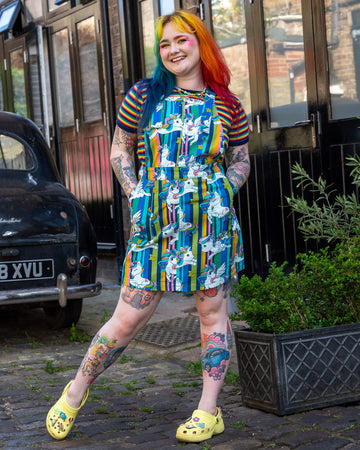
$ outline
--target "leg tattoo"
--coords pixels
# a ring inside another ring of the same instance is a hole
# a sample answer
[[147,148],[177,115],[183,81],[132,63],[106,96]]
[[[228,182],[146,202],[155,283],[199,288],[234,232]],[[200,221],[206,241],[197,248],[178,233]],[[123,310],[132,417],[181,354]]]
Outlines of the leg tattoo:
[[227,331],[226,336],[221,333],[214,333],[210,335],[202,334],[201,338],[202,348],[201,358],[203,371],[208,371],[209,377],[213,377],[214,380],[221,380],[224,373],[226,372],[228,364],[227,362],[230,358],[230,350],[232,346],[232,339],[230,323],[228,319],[227,324]]
[[231,281],[228,282],[216,287],[207,289],[202,291],[197,291],[198,296],[199,294],[199,298],[202,302],[207,298],[216,297],[221,290],[223,290],[224,296],[226,297],[230,291],[231,289]]
[[125,291],[122,295],[122,300],[136,309],[139,310],[143,309],[151,303],[157,292],[146,291],[139,289],[127,287]]
[[90,345],[87,353],[81,364],[79,371],[82,371],[83,376],[90,377],[89,384],[93,382],[103,371],[113,364],[123,351],[125,350],[126,346],[118,347],[116,339],[111,339],[105,336],[101,336],[97,334]]

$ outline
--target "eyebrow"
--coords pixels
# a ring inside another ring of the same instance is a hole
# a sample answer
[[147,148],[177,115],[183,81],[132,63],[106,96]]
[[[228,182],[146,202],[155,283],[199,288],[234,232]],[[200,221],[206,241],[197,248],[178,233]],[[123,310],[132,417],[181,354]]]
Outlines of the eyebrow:
[[[184,37],[188,38],[189,37],[184,34],[180,34],[182,35],[178,35],[174,37],[175,40],[180,38],[182,37]],[[169,39],[163,39],[158,43],[161,44],[165,42],[169,42]]]

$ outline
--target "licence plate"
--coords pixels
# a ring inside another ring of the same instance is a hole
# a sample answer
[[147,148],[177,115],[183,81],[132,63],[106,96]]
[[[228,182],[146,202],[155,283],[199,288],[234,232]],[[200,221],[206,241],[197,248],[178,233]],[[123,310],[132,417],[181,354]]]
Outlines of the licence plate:
[[35,280],[36,279],[49,279],[54,277],[54,260],[50,259],[45,259],[43,260],[36,260],[4,262],[0,262],[0,282]]

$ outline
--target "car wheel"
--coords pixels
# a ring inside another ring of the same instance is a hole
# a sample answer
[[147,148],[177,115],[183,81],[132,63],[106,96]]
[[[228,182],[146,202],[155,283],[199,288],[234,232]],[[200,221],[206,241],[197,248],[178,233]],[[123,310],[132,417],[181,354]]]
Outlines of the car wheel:
[[60,307],[59,302],[54,302],[47,304],[43,307],[45,314],[47,323],[50,328],[55,329],[70,327],[73,323],[76,324],[80,318],[82,307],[82,299],[74,299],[72,300],[68,300],[67,304],[65,308]]

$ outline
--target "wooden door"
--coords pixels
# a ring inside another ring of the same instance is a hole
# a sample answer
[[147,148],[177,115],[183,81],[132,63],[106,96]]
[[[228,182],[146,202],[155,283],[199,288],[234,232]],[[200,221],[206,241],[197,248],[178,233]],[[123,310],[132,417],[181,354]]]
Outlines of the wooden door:
[[113,188],[112,183],[112,173],[110,165],[110,150],[108,121],[105,100],[106,96],[103,69],[103,55],[101,43],[101,25],[99,13],[93,5],[55,23],[51,30],[52,62],[54,70],[54,78],[57,120],[59,132],[59,144],[61,151],[62,173],[66,185],[85,206],[96,231],[99,245],[114,242],[114,235],[112,215]]

